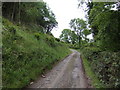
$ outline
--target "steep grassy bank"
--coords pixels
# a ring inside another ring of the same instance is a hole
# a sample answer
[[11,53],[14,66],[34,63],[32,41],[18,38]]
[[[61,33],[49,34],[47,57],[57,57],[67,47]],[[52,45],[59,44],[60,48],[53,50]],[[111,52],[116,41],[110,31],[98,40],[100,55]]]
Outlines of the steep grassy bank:
[[[82,51],[82,56],[84,57],[84,61],[83,61],[85,65],[88,70],[88,66],[89,64],[90,68],[89,69],[90,69],[95,73],[92,73],[96,75],[99,80],[100,81],[96,82],[97,85],[98,83],[97,88],[99,84],[100,88],[101,86],[100,82],[101,83],[103,83],[103,86],[102,87],[107,88],[105,87],[112,88],[119,88],[120,86],[120,71],[119,73],[120,65],[120,52],[113,52],[107,51],[103,51],[98,48],[94,47],[85,47]],[[95,80],[94,76],[91,73],[90,75],[87,69],[87,72],[91,78],[93,82],[93,85],[96,87],[94,79]],[[87,63],[88,65],[87,66],[86,65]]]
[[2,36],[3,40],[3,76],[3,87],[12,88],[21,88],[27,85],[31,81],[35,80],[45,69],[49,69],[56,61],[60,60],[64,57],[68,55],[70,52],[66,45],[61,43],[61,42],[56,41],[54,37],[49,35],[44,35],[46,34],[39,33],[35,30],[32,30],[35,32],[32,32],[31,28],[28,28],[26,29],[21,26],[14,25],[14,24],[9,21],[5,19],[3,19],[3,31]]

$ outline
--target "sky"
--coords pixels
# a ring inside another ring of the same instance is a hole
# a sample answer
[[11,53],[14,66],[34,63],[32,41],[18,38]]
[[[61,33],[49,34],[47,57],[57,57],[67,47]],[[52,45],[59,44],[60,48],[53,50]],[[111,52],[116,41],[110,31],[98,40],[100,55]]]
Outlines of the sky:
[[[78,0],[42,0],[45,1],[50,8],[52,10],[56,17],[56,19],[58,23],[58,27],[53,29],[52,31],[52,35],[53,33],[54,37],[59,38],[60,35],[63,29],[70,29],[69,24],[70,20],[76,18],[84,19],[85,21],[85,13],[83,9],[82,8],[78,8],[78,4],[79,4]],[[89,38],[92,38],[90,35]]]

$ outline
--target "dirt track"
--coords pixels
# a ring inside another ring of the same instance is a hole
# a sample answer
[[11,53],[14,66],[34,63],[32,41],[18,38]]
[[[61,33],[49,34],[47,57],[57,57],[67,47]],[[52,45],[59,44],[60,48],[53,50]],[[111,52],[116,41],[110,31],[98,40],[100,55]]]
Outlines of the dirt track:
[[28,88],[87,88],[89,87],[88,82],[88,81],[85,74],[84,75],[84,70],[82,64],[82,60],[80,58],[80,53],[75,50],[72,50],[73,53],[71,54],[62,61],[59,63],[51,70],[47,73],[45,74],[45,78],[41,77],[36,81],[32,83],[32,84],[27,87]]

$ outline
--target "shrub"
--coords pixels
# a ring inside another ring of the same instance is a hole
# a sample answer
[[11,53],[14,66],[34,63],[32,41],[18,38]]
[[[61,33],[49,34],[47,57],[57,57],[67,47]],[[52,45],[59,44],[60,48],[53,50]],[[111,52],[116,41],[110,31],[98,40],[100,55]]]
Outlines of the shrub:
[[120,65],[120,59],[119,55],[120,57],[120,52],[114,52],[102,51],[98,48],[92,47],[86,47],[86,48],[82,50],[82,54],[86,57],[84,58],[88,58],[86,59],[89,60],[91,64],[91,66],[94,71],[98,76],[101,82],[103,83],[108,87],[113,87],[117,88],[120,87],[120,71],[119,73]]
[[36,39],[39,40],[40,38],[40,33],[34,33]]
[[55,38],[56,41],[59,42],[60,42],[60,39],[59,38]]

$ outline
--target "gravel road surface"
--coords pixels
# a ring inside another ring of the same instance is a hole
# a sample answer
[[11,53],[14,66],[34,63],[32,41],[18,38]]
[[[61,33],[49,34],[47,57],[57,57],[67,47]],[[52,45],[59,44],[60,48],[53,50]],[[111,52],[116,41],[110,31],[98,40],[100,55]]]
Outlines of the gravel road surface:
[[39,78],[35,82],[31,82],[31,84],[26,88],[89,88],[89,86],[88,81],[84,72],[84,67],[83,69],[82,61],[80,57],[80,53],[78,51],[74,50],[72,50],[72,53],[67,57],[63,60],[61,61],[56,65],[55,64],[55,68],[54,66],[53,69],[46,73],[44,78],[44,76],[43,76]]

